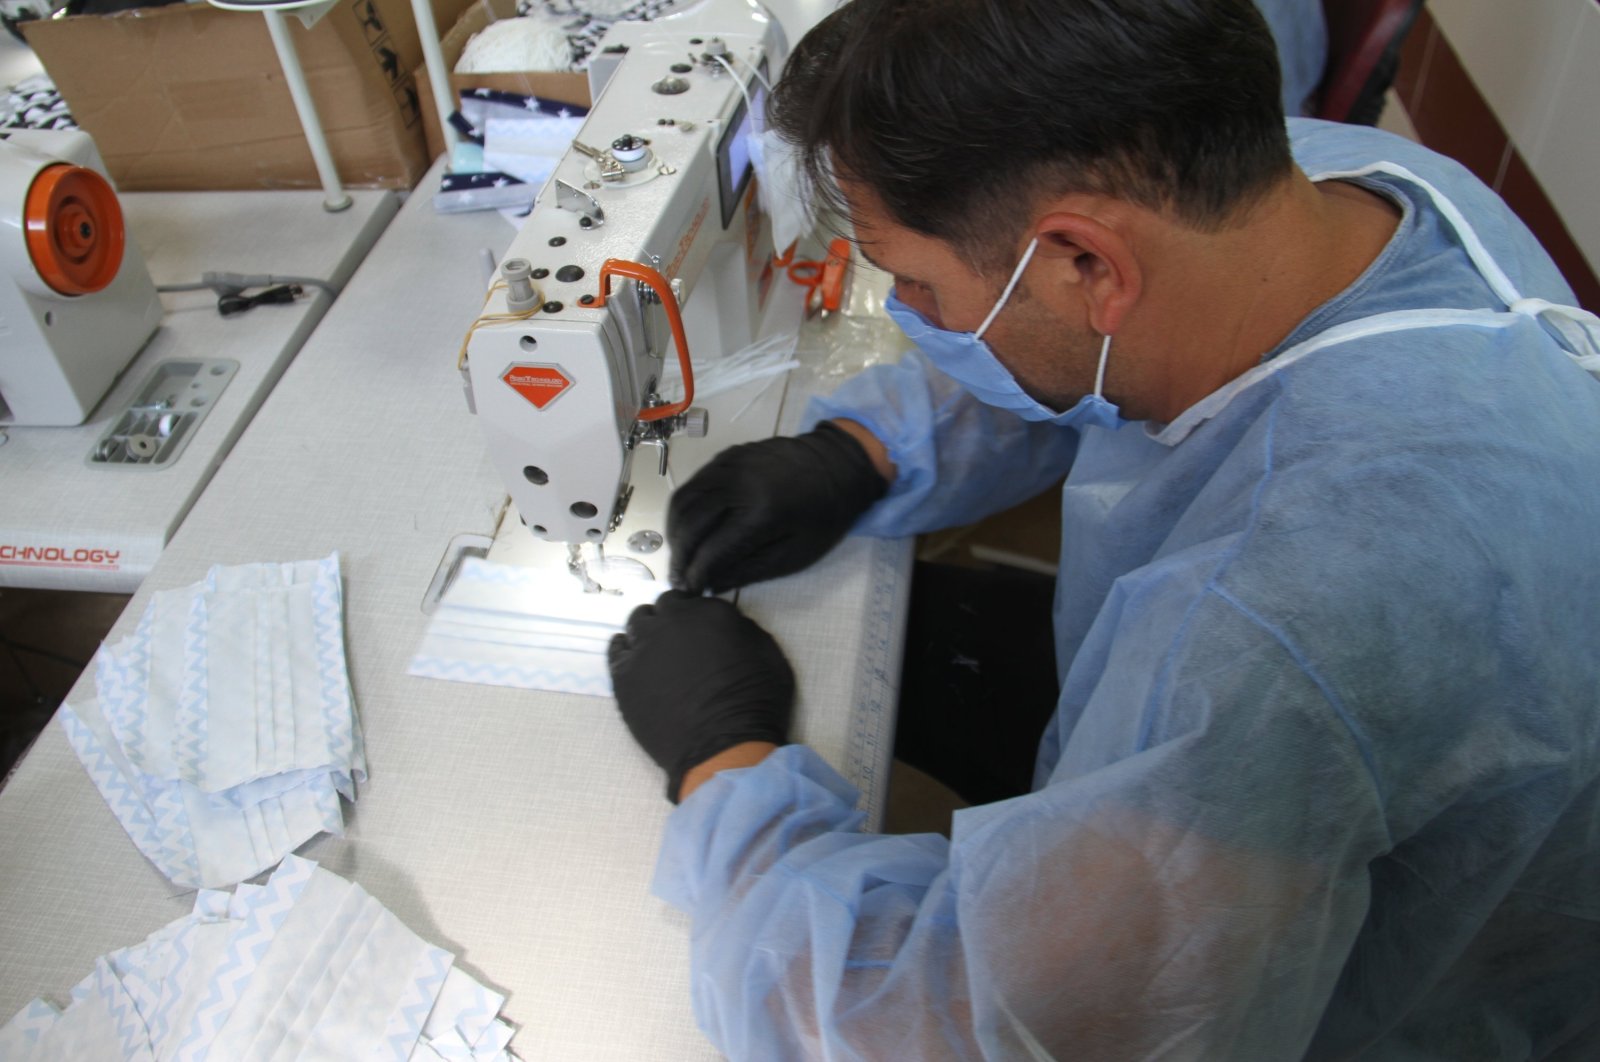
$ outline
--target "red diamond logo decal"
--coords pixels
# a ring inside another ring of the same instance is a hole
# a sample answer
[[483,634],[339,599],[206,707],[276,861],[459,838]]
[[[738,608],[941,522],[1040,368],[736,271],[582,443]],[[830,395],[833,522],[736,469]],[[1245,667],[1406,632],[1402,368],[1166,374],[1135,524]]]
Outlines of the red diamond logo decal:
[[510,367],[501,377],[504,382],[538,409],[542,410],[568,390],[574,382],[556,365],[518,364]]

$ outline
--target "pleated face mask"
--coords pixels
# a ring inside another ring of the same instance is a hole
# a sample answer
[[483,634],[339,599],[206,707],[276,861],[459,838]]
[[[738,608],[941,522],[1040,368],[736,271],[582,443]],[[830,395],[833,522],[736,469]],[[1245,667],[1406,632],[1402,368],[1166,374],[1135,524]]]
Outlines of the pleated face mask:
[[353,800],[366,768],[344,660],[341,586],[336,555],[318,561],[215,567],[203,583],[154,594],[133,635],[102,647],[95,659],[96,697],[65,706],[60,717],[70,743],[135,844],[176,884],[217,888],[247,878],[270,866],[316,833],[342,831],[341,796]]
[[1009,299],[1036,250],[1036,237],[1029,245],[993,308],[975,332],[966,333],[940,328],[900,300],[893,290],[884,303],[887,313],[928,358],[932,364],[985,404],[1015,412],[1021,419],[1081,429],[1092,426],[1115,430],[1127,422],[1116,405],[1105,399],[1102,392],[1111,339],[1108,334],[1103,339],[1093,392],[1084,396],[1066,412],[1056,412],[1027,394],[1003,365],[983,337]]
[[453,954],[418,937],[365,889],[292,854],[260,885],[242,884],[231,894],[203,889],[196,894],[193,912],[154,932],[143,941],[102,956],[62,1009],[43,999],[33,1001],[0,1029],[0,1058],[22,1060],[68,1059],[175,1060],[179,1062],[281,1062],[304,1059],[372,1060],[447,1059],[468,1062],[517,1062],[508,1048],[515,1030],[498,1016],[506,999],[455,966]]

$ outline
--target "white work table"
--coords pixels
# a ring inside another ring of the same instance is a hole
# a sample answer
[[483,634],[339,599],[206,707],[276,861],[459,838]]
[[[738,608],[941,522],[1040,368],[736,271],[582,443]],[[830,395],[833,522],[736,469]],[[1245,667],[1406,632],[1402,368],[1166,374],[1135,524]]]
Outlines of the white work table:
[[[217,296],[209,290],[163,294],[163,322],[82,425],[74,427],[3,427],[0,454],[0,585],[129,593],[139,585],[247,423],[334,300],[324,290],[309,287],[293,304],[263,305],[226,319],[216,311]],[[352,192],[353,206],[333,215],[321,209],[321,192],[128,193],[120,197],[130,233],[142,250],[156,285],[194,283],[207,271],[313,277],[343,286],[393,216],[399,203],[393,192]],[[230,359],[239,368],[175,461],[163,466],[91,465],[86,458],[142,389],[156,365],[176,359]]]
[[[502,254],[514,232],[496,214],[437,215],[428,200],[438,171],[419,186],[246,430],[111,633],[129,633],[150,593],[198,581],[211,564],[314,558],[339,550],[345,582],[347,654],[371,775],[348,814],[347,837],[314,839],[300,853],[361,884],[424,938],[454,952],[467,970],[509,996],[504,1014],[521,1028],[512,1046],[524,1059],[668,1059],[716,1057],[694,1024],[690,1005],[687,920],[648,893],[662,826],[669,812],[660,772],[634,744],[609,699],[444,682],[405,674],[426,623],[420,601],[452,536],[491,531],[505,495],[463,399],[455,352],[483,297],[482,248]],[[88,971],[95,956],[139,939],[187,910],[192,900],[138,855],[53,724],[0,796],[0,1021],[41,992],[61,994]],[[887,778],[910,560],[909,542],[851,539],[810,572],[745,590],[740,606],[775,634],[795,665],[799,691],[794,739],[810,744],[867,792],[863,804],[876,822]],[[803,402],[790,400],[781,423],[791,429]],[[94,694],[87,675],[68,702]]]

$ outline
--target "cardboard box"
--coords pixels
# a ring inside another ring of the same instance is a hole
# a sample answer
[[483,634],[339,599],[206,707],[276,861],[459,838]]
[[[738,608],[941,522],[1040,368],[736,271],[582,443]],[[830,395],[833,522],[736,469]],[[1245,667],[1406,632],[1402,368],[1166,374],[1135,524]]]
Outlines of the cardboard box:
[[[591,100],[587,75],[582,73],[537,72],[451,74],[452,100],[459,99],[459,93],[465,89],[488,88],[589,107]],[[475,0],[441,38],[441,49],[446,67],[453,70],[470,38],[492,22],[515,16],[516,0]],[[438,117],[426,68],[419,65],[414,71],[422,106],[427,152],[430,159],[438,156],[444,149]]]
[[[277,189],[321,187],[314,164],[263,17],[254,13],[215,9],[202,2],[28,23],[23,31],[79,123],[93,138],[116,184],[123,190]],[[287,19],[342,182],[352,187],[411,188],[429,165],[421,128],[420,94],[411,72],[421,59],[419,38],[408,0],[342,0],[308,31],[294,16]],[[432,0],[436,18],[449,25],[471,0]]]

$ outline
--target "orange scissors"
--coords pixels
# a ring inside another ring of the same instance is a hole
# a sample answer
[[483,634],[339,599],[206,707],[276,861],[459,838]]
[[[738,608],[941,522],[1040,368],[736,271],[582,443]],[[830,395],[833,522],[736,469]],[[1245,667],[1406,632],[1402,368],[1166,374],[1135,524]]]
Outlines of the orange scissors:
[[813,316],[820,310],[836,313],[843,305],[845,284],[850,258],[850,245],[847,239],[839,237],[830,242],[825,260],[794,260],[795,245],[791,245],[782,259],[775,256],[775,264],[780,267],[787,266],[788,278],[807,289],[806,304],[807,317]]

